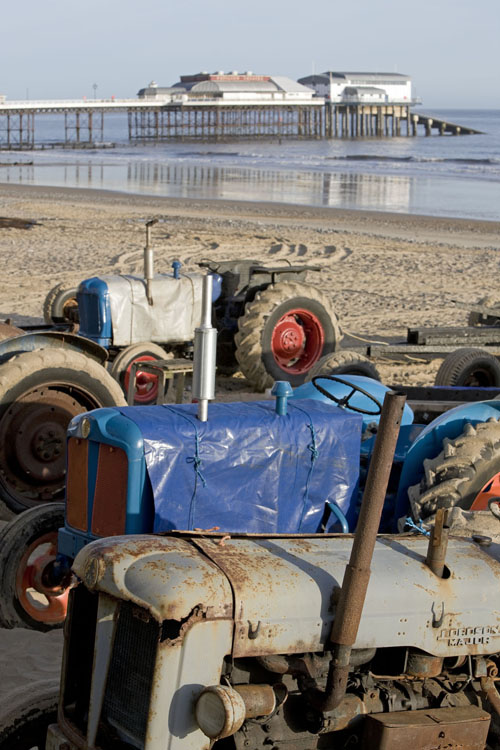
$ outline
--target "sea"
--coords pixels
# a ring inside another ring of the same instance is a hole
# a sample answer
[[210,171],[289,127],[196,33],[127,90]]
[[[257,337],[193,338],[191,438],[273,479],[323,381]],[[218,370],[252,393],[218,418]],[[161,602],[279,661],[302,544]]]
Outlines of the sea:
[[0,151],[0,183],[105,190],[162,197],[215,200],[264,201],[288,204],[496,221],[500,221],[500,110],[431,110],[422,108],[423,113],[480,131],[480,135],[430,135],[309,140],[268,140],[254,139],[201,142],[195,141],[132,144],[128,142],[126,116],[118,113],[106,114],[101,143],[89,149],[65,149],[56,145],[64,139],[64,118],[55,115],[37,116],[36,136],[47,148],[30,151]]

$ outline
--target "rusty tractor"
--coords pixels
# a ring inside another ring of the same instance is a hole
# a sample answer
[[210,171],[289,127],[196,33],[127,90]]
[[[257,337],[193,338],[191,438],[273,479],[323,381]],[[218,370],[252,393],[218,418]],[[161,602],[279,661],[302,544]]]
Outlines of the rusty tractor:
[[[500,700],[496,685],[500,660],[500,612],[497,605],[500,574],[497,520],[488,510],[468,513],[488,515],[493,535],[470,535],[474,522],[460,537],[451,533],[446,508],[438,509],[428,535],[418,533],[377,535],[391,479],[404,398],[393,393],[385,397],[355,534],[316,533],[250,534],[235,531],[237,519],[217,530],[204,529],[94,540],[81,549],[72,565],[76,581],[70,594],[60,691],[41,690],[38,701],[31,698],[30,710],[37,722],[27,740],[30,724],[26,701],[0,721],[0,747],[43,750],[183,750],[210,750],[213,746],[238,748],[358,748],[362,750],[398,750],[406,745],[431,750],[491,750],[498,747]],[[87,416],[77,420],[83,445]],[[259,490],[258,481],[247,486],[247,495]],[[171,514],[179,498],[171,497]]]
[[[0,532],[0,563],[4,572],[0,589],[0,624],[4,627],[24,627],[46,630],[62,626],[66,615],[69,590],[72,584],[71,565],[78,552],[92,540],[107,536],[220,526],[235,531],[230,524],[233,516],[238,528],[263,532],[320,532],[326,528],[349,532],[357,526],[360,497],[372,459],[378,428],[380,406],[389,388],[372,379],[352,376],[317,377],[276,402],[288,399],[287,435],[272,433],[282,421],[270,401],[210,405],[208,423],[198,424],[195,405],[103,408],[74,417],[68,432],[66,502],[41,503],[16,517]],[[418,525],[431,523],[437,509],[454,507],[485,511],[500,493],[500,400],[493,400],[457,405],[426,425],[414,423],[412,412],[406,404],[381,521],[381,532],[401,532],[407,519]],[[319,482],[315,489],[315,512],[306,526],[296,516],[307,487],[310,493],[312,480]],[[191,497],[194,514],[186,514],[191,502],[180,502],[184,515],[173,517],[164,497]],[[273,503],[286,486],[289,509],[280,515],[262,499],[270,496]],[[256,527],[254,504],[273,524]],[[235,512],[237,499],[250,503],[243,518]],[[296,434],[300,432],[308,442],[298,451]],[[273,464],[274,457],[289,456],[290,464]],[[301,476],[302,484],[289,484],[289,477]],[[181,488],[176,484],[178,476],[188,483]],[[255,487],[256,496],[247,493],[249,484]],[[230,505],[219,500],[225,497],[233,498]],[[206,502],[211,496],[217,508]]]

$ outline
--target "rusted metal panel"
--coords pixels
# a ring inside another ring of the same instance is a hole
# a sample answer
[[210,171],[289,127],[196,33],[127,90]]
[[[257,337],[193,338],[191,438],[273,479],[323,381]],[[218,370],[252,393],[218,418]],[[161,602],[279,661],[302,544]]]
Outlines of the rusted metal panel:
[[[446,564],[450,574],[448,578],[437,578],[425,564],[428,542],[424,537],[401,535],[378,536],[371,566],[372,571],[355,648],[414,646],[434,656],[444,657],[464,654],[487,654],[500,648],[500,611],[497,594],[500,577],[500,564],[470,540],[451,538],[448,546]],[[351,551],[352,536],[331,537],[318,535],[314,537],[298,537],[202,539],[192,539],[226,574],[234,591],[235,632],[234,657],[322,650],[330,630],[340,587]]]
[[233,617],[233,597],[230,585],[224,574],[186,540],[148,535],[138,535],[131,537],[113,537],[95,541],[80,552],[73,565],[74,570],[90,589],[99,590],[119,599],[126,599],[146,609],[160,622],[164,620],[183,621],[197,608],[208,619]]
[[[97,540],[83,549],[74,564],[75,573],[91,587],[121,598],[126,598],[147,609],[158,619],[183,620],[199,605],[209,619],[235,617],[234,656],[292,653],[322,650],[332,625],[340,586],[352,547],[352,536],[338,536],[218,538],[143,536],[122,537],[118,545],[111,539]],[[425,564],[428,543],[426,538],[399,534],[378,537],[373,555],[371,576],[355,648],[402,646],[416,647],[434,656],[459,656],[465,651],[471,654],[488,654],[500,648],[500,605],[497,594],[500,577],[500,563],[488,553],[495,554],[496,545],[484,549],[467,539],[450,538],[446,559],[449,578],[437,578]]]
[[403,747],[413,747],[422,750],[484,750],[490,723],[490,715],[475,705],[467,707],[432,709],[404,712],[396,712],[366,717],[365,730],[362,746],[363,750],[399,750]]

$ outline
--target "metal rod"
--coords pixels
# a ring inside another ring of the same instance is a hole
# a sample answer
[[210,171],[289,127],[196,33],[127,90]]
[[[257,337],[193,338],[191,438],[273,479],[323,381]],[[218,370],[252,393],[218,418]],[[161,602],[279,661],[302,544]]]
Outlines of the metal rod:
[[435,518],[435,522],[430,534],[426,560],[426,564],[438,578],[442,578],[445,570],[445,562],[449,533],[449,528],[446,524],[448,511],[442,508],[437,510]]
[[153,305],[152,288],[152,283],[154,276],[154,252],[151,243],[151,227],[157,223],[159,219],[150,219],[146,224],[146,245],[144,249],[144,276],[146,284],[146,293],[149,305]]
[[356,639],[371,572],[370,568],[391,470],[406,397],[402,394],[388,392],[385,397],[375,445],[370,464],[358,522],[354,538],[349,562],[346,568],[330,638],[332,642],[332,653],[325,691],[311,690],[308,696],[312,704],[321,711],[331,711],[339,705],[345,693],[349,671],[351,649]]
[[207,274],[203,280],[201,311],[201,325],[195,329],[194,348],[193,380],[192,395],[198,402],[198,419],[204,422],[208,420],[208,401],[215,399],[215,380],[216,358],[217,331],[212,325],[212,292],[213,278],[211,274]]

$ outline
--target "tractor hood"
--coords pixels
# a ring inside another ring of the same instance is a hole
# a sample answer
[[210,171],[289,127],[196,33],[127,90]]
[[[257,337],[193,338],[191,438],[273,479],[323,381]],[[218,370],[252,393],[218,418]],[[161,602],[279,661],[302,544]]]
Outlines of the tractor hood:
[[[233,657],[321,651],[327,642],[335,612],[335,606],[354,537],[346,535],[268,536],[251,535],[234,537],[200,534],[111,538],[92,543],[80,552],[74,563],[74,571],[89,587],[135,603],[146,609],[158,620],[183,620],[197,607],[212,619],[230,617],[234,618]],[[469,539],[450,538],[447,555],[447,578],[437,578],[424,563],[428,544],[425,538],[406,535],[378,536],[371,567],[371,577],[355,648],[414,647],[436,656],[491,653],[500,649],[500,562]],[[497,546],[493,545],[489,549],[498,554]]]
[[[195,328],[200,325],[203,275],[194,273],[180,275],[178,279],[170,275],[157,275],[151,282],[153,305],[148,304],[145,279],[128,275],[95,277],[81,284],[78,291],[79,297],[90,296],[101,296],[105,305],[106,315],[110,315],[112,332],[112,344],[119,347],[147,341],[167,343],[193,340]],[[96,332],[91,330],[92,324],[88,321],[83,334],[91,338]],[[87,306],[83,302],[82,309]]]

